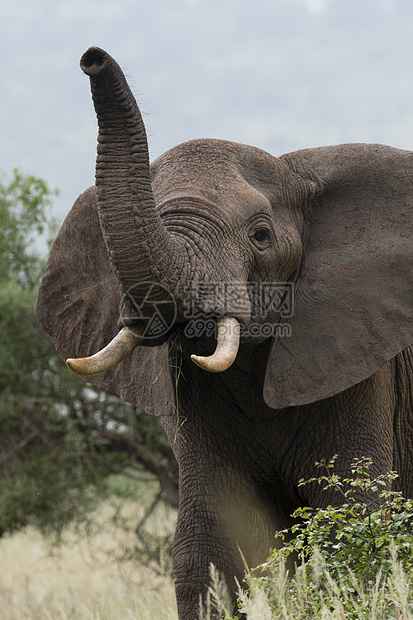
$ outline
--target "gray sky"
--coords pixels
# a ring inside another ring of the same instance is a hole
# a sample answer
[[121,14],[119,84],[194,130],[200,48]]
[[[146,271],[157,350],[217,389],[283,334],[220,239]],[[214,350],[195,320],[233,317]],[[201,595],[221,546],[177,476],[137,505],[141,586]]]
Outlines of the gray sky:
[[78,67],[81,54],[92,44],[104,48],[122,65],[144,114],[152,159],[175,144],[196,137],[216,137],[252,144],[276,155],[300,148],[343,142],[381,142],[404,148],[413,148],[413,2],[407,0],[225,0],[2,0],[0,4],[0,169],[8,173],[14,166],[42,177],[62,192],[56,203],[56,215],[64,217],[77,195],[94,182],[96,123],[87,80]]

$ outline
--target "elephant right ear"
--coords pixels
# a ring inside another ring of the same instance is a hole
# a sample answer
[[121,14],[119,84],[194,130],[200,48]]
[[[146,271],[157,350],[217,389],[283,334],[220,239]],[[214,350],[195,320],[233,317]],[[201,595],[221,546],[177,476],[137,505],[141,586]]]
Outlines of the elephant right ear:
[[359,383],[373,374],[387,362],[413,343],[413,153],[381,145],[349,144],[294,152],[280,159],[317,191],[304,209],[303,260],[295,285],[294,311],[289,323],[289,335],[274,340],[267,365],[264,394],[267,404],[275,409],[306,404],[333,396]]
[[[40,288],[35,308],[36,316],[53,341],[56,348],[65,360],[70,357],[86,357],[95,353],[108,344],[119,330],[118,325],[122,296],[120,287],[111,266],[101,231],[96,204],[96,188],[92,187],[85,191],[75,203],[63,224],[52,247],[47,266]],[[154,347],[137,347],[130,356],[113,369],[102,374],[86,378],[96,387],[115,394],[126,401],[153,415],[170,415],[174,413],[174,391],[170,371],[171,362],[168,358],[168,344]]]

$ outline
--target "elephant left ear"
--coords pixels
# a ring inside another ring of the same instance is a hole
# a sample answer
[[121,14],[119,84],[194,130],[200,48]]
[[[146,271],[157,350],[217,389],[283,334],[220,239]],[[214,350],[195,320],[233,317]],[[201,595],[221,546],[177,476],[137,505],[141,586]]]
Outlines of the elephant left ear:
[[[119,330],[119,317],[122,306],[122,291],[111,265],[100,227],[97,209],[96,188],[92,187],[85,191],[76,201],[66,218],[52,246],[46,270],[39,291],[34,313],[64,359],[71,357],[82,358],[96,353],[115,337]],[[174,363],[170,359],[167,345],[149,347],[137,347],[129,357],[108,372],[84,378],[98,388],[117,395],[123,400],[152,415],[176,415],[176,410],[173,405],[175,393],[169,367]]]
[[268,361],[264,389],[264,397],[268,405],[276,409],[309,403],[332,396],[364,380],[404,349],[413,344],[413,153],[379,145],[351,144],[299,151],[280,158],[294,171],[319,190],[304,210],[303,261],[295,286],[293,315],[274,340]]

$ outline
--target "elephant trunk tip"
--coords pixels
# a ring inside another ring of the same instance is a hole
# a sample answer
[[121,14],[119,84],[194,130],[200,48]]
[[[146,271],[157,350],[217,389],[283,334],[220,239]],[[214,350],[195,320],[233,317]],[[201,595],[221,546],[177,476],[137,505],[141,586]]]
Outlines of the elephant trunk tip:
[[104,67],[106,63],[108,58],[108,54],[103,50],[97,47],[90,47],[82,56],[80,62],[80,66],[84,73],[89,76],[93,76],[99,73]]

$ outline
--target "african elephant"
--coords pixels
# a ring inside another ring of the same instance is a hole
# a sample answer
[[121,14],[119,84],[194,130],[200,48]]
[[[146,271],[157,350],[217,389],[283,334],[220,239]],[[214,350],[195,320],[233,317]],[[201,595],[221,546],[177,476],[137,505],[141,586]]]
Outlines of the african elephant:
[[354,457],[372,457],[375,474],[399,470],[398,487],[412,497],[413,431],[412,401],[413,335],[413,153],[382,145],[348,144],[302,150],[276,158],[258,148],[214,139],[193,140],[172,148],[150,165],[144,125],[137,105],[118,64],[102,49],[90,48],[81,58],[81,68],[89,77],[99,126],[96,183],[77,199],[54,242],[36,306],[37,316],[70,367],[96,385],[162,419],[180,468],[180,504],[173,556],[179,619],[191,620],[197,617],[200,594],[205,595],[211,561],[234,589],[234,576],[241,581],[245,570],[239,549],[251,567],[268,557],[276,530],[290,525],[293,510],[301,505],[320,506],[338,499],[310,485],[298,486],[299,479],[313,476],[315,461],[338,454],[337,472],[346,474]]

